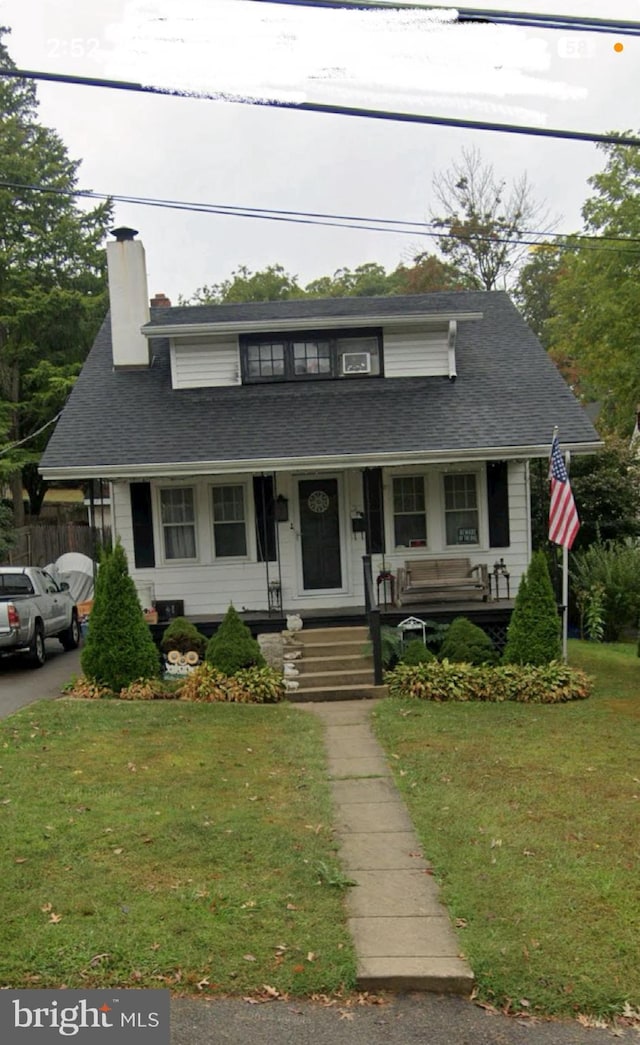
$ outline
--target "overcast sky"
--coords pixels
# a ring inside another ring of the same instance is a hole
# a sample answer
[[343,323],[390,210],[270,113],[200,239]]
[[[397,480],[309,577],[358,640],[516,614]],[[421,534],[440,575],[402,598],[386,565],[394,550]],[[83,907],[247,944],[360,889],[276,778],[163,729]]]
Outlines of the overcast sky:
[[[215,204],[354,215],[409,221],[428,220],[434,174],[460,157],[462,148],[477,147],[499,176],[511,181],[526,171],[537,198],[560,218],[559,232],[580,228],[580,209],[589,191],[586,178],[602,167],[603,155],[593,144],[294,111],[192,97],[196,93],[228,92],[237,97],[307,101],[598,132],[639,129],[640,37],[482,25],[454,26],[450,14],[313,10],[237,0],[0,0],[0,21],[12,28],[7,47],[19,68],[140,82],[183,91],[183,96],[158,96],[62,84],[38,83],[41,121],[57,129],[73,158],[82,159],[80,186],[102,192]],[[375,260],[391,268],[434,242],[415,235],[339,229],[117,204],[114,224],[136,227],[147,250],[150,292],[164,291],[173,300],[226,277],[241,263],[254,270],[278,262],[304,283],[340,268]],[[639,0],[524,0],[517,10],[640,20]],[[491,0],[489,7],[508,11],[508,4]]]

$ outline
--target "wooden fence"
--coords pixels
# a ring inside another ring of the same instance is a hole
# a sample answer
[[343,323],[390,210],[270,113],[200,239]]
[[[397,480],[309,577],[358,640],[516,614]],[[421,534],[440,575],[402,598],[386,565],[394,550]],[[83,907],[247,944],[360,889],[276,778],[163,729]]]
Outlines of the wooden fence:
[[41,522],[16,530],[16,542],[8,553],[1,565],[24,565],[41,567],[53,562],[63,554],[70,552],[80,552],[92,558],[96,557],[100,544],[110,544],[111,538],[110,532],[92,528],[85,524],[72,523],[54,524]]

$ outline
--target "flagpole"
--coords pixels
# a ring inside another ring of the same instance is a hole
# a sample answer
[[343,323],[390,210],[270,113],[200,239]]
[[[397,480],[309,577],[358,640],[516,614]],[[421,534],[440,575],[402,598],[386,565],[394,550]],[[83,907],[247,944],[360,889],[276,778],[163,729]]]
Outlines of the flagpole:
[[[562,577],[562,594],[563,608],[562,631],[562,652],[563,662],[567,664],[568,658],[568,610],[569,588],[568,562],[569,550],[566,544],[563,544]],[[569,475],[570,463],[570,451],[565,451],[565,464],[567,475]]]

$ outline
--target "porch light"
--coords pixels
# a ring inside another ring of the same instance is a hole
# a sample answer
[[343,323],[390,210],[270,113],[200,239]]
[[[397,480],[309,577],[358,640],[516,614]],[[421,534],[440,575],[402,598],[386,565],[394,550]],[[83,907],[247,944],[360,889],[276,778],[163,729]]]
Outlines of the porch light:
[[495,597],[497,602],[500,598],[499,593],[499,582],[500,576],[504,577],[506,585],[506,596],[508,600],[510,597],[510,573],[502,557],[501,557],[499,561],[494,562],[493,571],[493,577],[495,588]]
[[288,500],[280,493],[275,500],[275,520],[278,522],[287,522],[289,519],[289,507]]

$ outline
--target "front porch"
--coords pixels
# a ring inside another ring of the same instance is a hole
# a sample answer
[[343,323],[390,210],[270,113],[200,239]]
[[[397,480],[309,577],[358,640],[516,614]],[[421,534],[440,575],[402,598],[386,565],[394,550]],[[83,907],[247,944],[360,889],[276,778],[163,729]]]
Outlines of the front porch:
[[[395,627],[410,616],[442,623],[449,623],[458,616],[465,616],[488,633],[499,650],[503,648],[506,637],[506,631],[514,605],[513,600],[501,599],[485,602],[477,600],[461,601],[427,601],[402,607],[379,605],[381,624]],[[305,630],[367,624],[367,608],[363,605],[329,609],[313,607],[296,608],[294,612],[301,616]],[[262,633],[278,632],[286,629],[286,614],[266,610],[242,611],[240,615],[255,636]],[[203,634],[209,637],[216,631],[224,616],[220,614],[187,615]],[[155,641],[159,643],[168,623],[169,619],[150,625]]]

